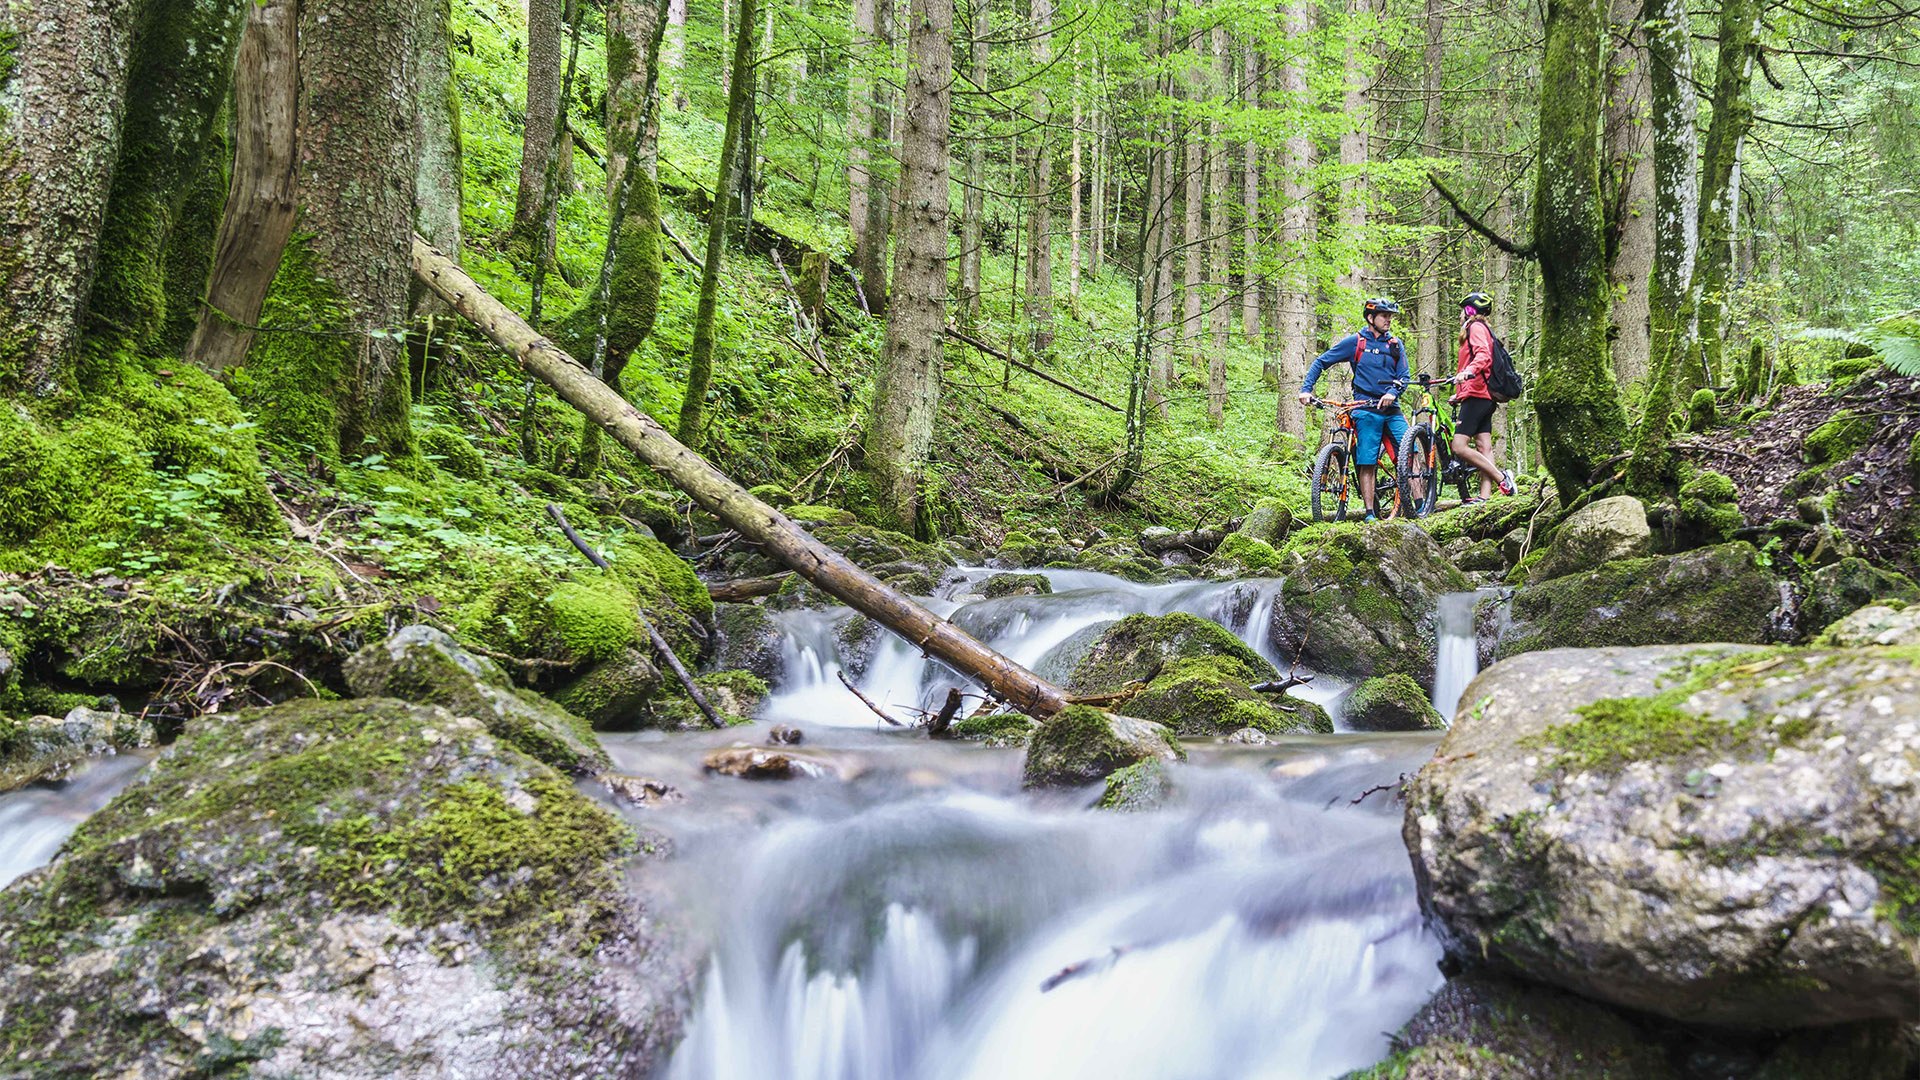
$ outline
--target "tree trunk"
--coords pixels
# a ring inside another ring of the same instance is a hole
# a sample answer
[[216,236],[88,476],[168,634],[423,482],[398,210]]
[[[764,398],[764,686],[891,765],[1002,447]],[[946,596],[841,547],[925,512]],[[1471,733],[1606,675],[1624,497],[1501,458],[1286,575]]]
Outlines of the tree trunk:
[[1207,69],[1199,55],[1188,56],[1189,70],[1185,89],[1187,100],[1193,107],[1181,114],[1184,133],[1184,210],[1178,243],[1183,273],[1181,286],[1182,315],[1179,333],[1179,350],[1188,363],[1198,363],[1204,353],[1202,315],[1208,253],[1204,213],[1208,156],[1204,125],[1199,118],[1206,91]]
[[[1417,373],[1449,375],[1453,372],[1440,370],[1444,352],[1442,343],[1453,344],[1441,296],[1441,265],[1443,236],[1438,229],[1442,211],[1437,193],[1429,184],[1424,194],[1422,224],[1437,229],[1421,243],[1418,304],[1412,332],[1416,343],[1413,370]],[[1422,129],[1423,155],[1438,156],[1441,152],[1443,105],[1442,101],[1445,16],[1442,0],[1425,0],[1425,40],[1423,52],[1424,110]]]
[[[1259,141],[1249,137],[1242,145],[1242,250],[1241,305],[1242,336],[1249,348],[1261,345],[1260,304],[1262,282],[1258,233],[1260,221],[1260,175],[1261,159]],[[1249,110],[1259,109],[1261,80],[1257,51],[1252,42],[1245,42],[1242,51],[1241,91],[1244,95],[1242,106]]]
[[[1208,208],[1209,214],[1208,240],[1209,256],[1208,284],[1205,291],[1212,340],[1208,352],[1208,416],[1215,428],[1223,424],[1226,401],[1226,353],[1232,318],[1228,301],[1229,259],[1233,233],[1229,195],[1229,148],[1225,141],[1225,124],[1217,115],[1210,123],[1210,148]],[[1216,100],[1232,102],[1233,72],[1225,26],[1215,25],[1210,32]]]
[[1638,18],[1642,0],[1611,0],[1612,37],[1620,44],[1608,66],[1608,102],[1605,131],[1607,159],[1605,166],[1611,184],[1610,221],[1614,241],[1610,275],[1615,297],[1611,333],[1612,360],[1616,376],[1622,388],[1645,378],[1650,370],[1650,280],[1654,258],[1654,192],[1650,126],[1650,85],[1645,35]]
[[[1049,141],[1050,103],[1044,80],[1035,79],[1032,85],[1031,116],[1034,126],[1035,151],[1028,171],[1026,312],[1031,334],[1031,350],[1040,357],[1051,350],[1054,334],[1052,323],[1051,211],[1052,165]],[[1031,0],[1030,14],[1034,27],[1031,54],[1035,71],[1043,69],[1052,63],[1051,31],[1053,18],[1052,0]]]
[[1314,165],[1314,146],[1304,115],[1308,107],[1305,58],[1299,51],[1311,35],[1313,6],[1310,0],[1289,0],[1285,13],[1285,32],[1294,50],[1279,71],[1280,103],[1297,117],[1286,137],[1281,160],[1280,179],[1283,204],[1277,250],[1271,256],[1276,269],[1277,304],[1275,326],[1278,336],[1280,386],[1276,424],[1279,435],[1309,440],[1306,415],[1296,396],[1313,354],[1315,295],[1310,273],[1316,229],[1310,173]]
[[1106,251],[1106,219],[1105,179],[1109,166],[1106,119],[1098,106],[1104,86],[1103,66],[1097,54],[1094,65],[1096,104],[1091,111],[1092,146],[1093,164],[1091,170],[1091,203],[1089,211],[1090,250],[1084,271],[1088,280],[1096,280],[1101,274]]
[[1076,37],[1074,44],[1070,181],[1069,268],[1069,310],[1077,318],[1080,311],[1080,295],[1082,268],[1083,192],[1082,121],[1080,42]]
[[1344,292],[1343,301],[1350,301],[1366,289],[1367,279],[1364,267],[1364,239],[1368,220],[1366,168],[1369,160],[1368,130],[1369,102],[1369,40],[1363,40],[1357,28],[1362,14],[1371,14],[1370,0],[1348,0],[1349,27],[1345,61],[1347,73],[1343,105],[1349,127],[1339,137],[1339,160],[1343,170],[1340,185],[1340,218],[1343,228],[1342,245],[1351,247],[1353,253],[1347,267],[1338,277],[1336,286]]
[[712,204],[689,365],[688,383],[678,418],[680,440],[695,449],[701,445],[705,398],[710,382],[715,343],[719,280],[732,201],[729,197],[752,94],[757,0],[739,0],[726,125]]
[[1563,501],[1587,489],[1604,462],[1616,455],[1626,436],[1625,418],[1612,375],[1607,335],[1611,288],[1608,281],[1598,128],[1604,111],[1607,15],[1606,0],[1549,0],[1541,87],[1540,142],[1535,203],[1535,232],[1545,300],[1539,376],[1529,388],[1539,426],[1543,457]]
[[849,56],[847,102],[848,143],[849,233],[857,267],[860,263],[859,255],[866,247],[867,210],[871,177],[869,169],[872,110],[871,52],[875,41],[875,0],[852,0],[852,14],[854,47]]
[[668,0],[667,23],[661,58],[661,67],[670,90],[673,108],[684,111],[688,104],[685,88],[684,60],[686,44],[687,0]]
[[417,151],[414,188],[414,227],[433,246],[458,261],[462,241],[463,175],[459,98],[453,70],[450,0],[420,0],[417,57],[420,105],[415,117]]
[[947,160],[952,72],[952,0],[914,0],[910,10],[910,65],[907,78],[901,158],[902,216],[883,351],[875,382],[872,412],[865,439],[866,464],[873,473],[879,500],[900,527],[924,537],[932,534],[923,496],[924,471],[931,450],[940,392],[946,295],[949,201]]
[[557,148],[555,136],[560,113],[563,70],[564,0],[528,0],[527,21],[527,84],[522,149],[511,242],[525,246],[538,259],[546,259],[545,185]]
[[1754,121],[1751,94],[1752,75],[1759,49],[1758,32],[1761,13],[1757,0],[1725,0],[1721,6],[1718,53],[1712,100],[1712,115],[1703,151],[1699,235],[1700,248],[1694,285],[1700,357],[1679,366],[1682,399],[1721,376],[1721,362],[1739,192],[1738,172],[1746,136]]
[[1694,311],[1692,284],[1699,243],[1700,206],[1696,117],[1698,106],[1688,12],[1682,0],[1647,0],[1643,15],[1647,44],[1651,104],[1650,118],[1653,158],[1654,259],[1649,286],[1651,368],[1645,409],[1636,435],[1632,481],[1639,490],[1652,490],[1659,482],[1681,364],[1692,351]]
[[640,413],[506,307],[480,289],[463,271],[416,236],[412,248],[412,268],[433,290],[521,363],[527,372],[545,382],[705,510],[810,581],[958,671],[981,682],[989,691],[1030,715],[1044,717],[1066,706],[1064,693],[882,583],[740,487],[646,415]]
[[871,313],[883,315],[887,302],[886,258],[891,227],[894,177],[896,172],[894,157],[894,98],[886,79],[873,76],[873,71],[891,71],[895,45],[893,0],[873,0],[872,44],[869,50],[867,156],[865,163],[866,198],[861,208],[863,226],[856,236],[854,260]]
[[[986,181],[985,154],[986,139],[984,131],[973,131],[968,141],[962,197],[961,275],[958,318],[969,329],[977,322],[981,310],[984,188]],[[984,86],[987,78],[987,38],[989,31],[989,0],[975,0],[973,29],[969,49],[971,79],[974,86]]]
[[235,160],[204,307],[185,355],[190,360],[214,372],[237,366],[245,357],[296,217],[295,134],[298,107],[297,0],[268,0],[247,6],[247,21],[237,57],[234,96]]

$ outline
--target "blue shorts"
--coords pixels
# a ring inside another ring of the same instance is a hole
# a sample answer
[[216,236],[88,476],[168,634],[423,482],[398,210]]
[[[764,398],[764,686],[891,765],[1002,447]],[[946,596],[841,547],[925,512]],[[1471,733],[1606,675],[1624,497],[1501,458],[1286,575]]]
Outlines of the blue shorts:
[[1377,464],[1380,456],[1383,433],[1390,437],[1396,452],[1399,443],[1404,437],[1408,429],[1408,424],[1403,414],[1397,408],[1391,413],[1384,413],[1363,409],[1356,409],[1351,413],[1358,437],[1354,455],[1354,464],[1361,466],[1372,466]]

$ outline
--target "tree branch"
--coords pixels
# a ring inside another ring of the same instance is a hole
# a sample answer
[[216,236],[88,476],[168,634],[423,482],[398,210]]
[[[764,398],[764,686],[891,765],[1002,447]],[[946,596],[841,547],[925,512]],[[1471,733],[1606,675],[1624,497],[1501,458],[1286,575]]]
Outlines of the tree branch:
[[1495,247],[1513,257],[1530,260],[1538,257],[1534,242],[1519,245],[1504,237],[1482,222],[1466,208],[1455,194],[1450,191],[1435,173],[1428,172],[1429,183],[1467,227],[1479,234]]

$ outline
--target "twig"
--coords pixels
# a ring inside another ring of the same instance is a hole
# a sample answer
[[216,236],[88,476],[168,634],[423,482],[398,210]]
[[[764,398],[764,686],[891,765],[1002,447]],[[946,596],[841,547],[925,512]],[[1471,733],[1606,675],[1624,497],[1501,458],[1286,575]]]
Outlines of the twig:
[[898,727],[905,727],[900,721],[888,715],[874,702],[854,686],[843,671],[836,671],[836,675],[841,683],[870,710],[888,724]]
[[1447,188],[1436,173],[1428,172],[1429,183],[1461,220],[1473,231],[1479,234],[1497,248],[1514,257],[1531,260],[1537,258],[1537,247],[1533,241],[1523,245],[1514,243],[1493,230],[1465,208],[1457,196]]
[[[726,725],[697,686],[667,641],[642,610],[636,609],[636,618],[648,635],[651,642],[711,726],[722,730]],[[602,555],[584,541],[568,522],[561,507],[556,503],[549,503],[546,508],[571,543],[595,565],[604,571],[611,568]]]
[[694,267],[700,267],[702,263],[683,240],[673,233],[664,216],[662,216],[660,222],[661,231],[675,247],[684,260]]
[[947,323],[946,334],[995,358],[1019,368],[1051,384],[1112,411],[1124,413],[1124,409],[1099,397],[1045,373],[1034,367],[1014,358],[1009,354],[960,330],[954,323]]
[[1254,691],[1262,693],[1283,693],[1294,687],[1311,684],[1316,676],[1312,673],[1300,675],[1291,670],[1283,679],[1254,684],[1249,688]]
[[[1538,518],[1547,504],[1545,496],[1546,481],[1543,479],[1540,483],[1535,497],[1540,500],[1529,520],[1528,528],[1523,540],[1516,563],[1523,562],[1532,545]],[[1558,502],[1557,493],[1554,501]]]

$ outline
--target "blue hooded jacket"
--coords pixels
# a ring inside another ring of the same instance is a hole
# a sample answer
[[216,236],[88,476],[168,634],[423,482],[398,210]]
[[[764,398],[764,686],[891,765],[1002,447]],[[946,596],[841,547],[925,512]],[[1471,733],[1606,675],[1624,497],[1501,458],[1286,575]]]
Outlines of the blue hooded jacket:
[[[1353,386],[1356,397],[1376,399],[1390,393],[1398,397],[1410,376],[1402,343],[1390,334],[1381,334],[1368,326],[1356,334],[1343,337],[1312,363],[1301,387],[1301,392],[1310,392],[1325,369],[1343,362],[1354,365]],[[1362,338],[1366,342],[1356,364],[1355,355]],[[1397,400],[1395,406],[1381,412],[1398,413]]]

